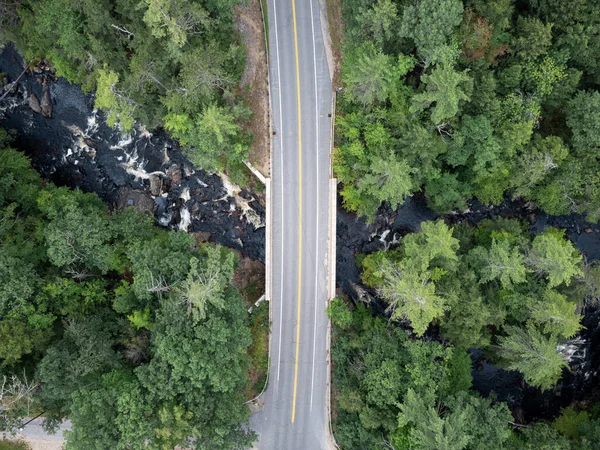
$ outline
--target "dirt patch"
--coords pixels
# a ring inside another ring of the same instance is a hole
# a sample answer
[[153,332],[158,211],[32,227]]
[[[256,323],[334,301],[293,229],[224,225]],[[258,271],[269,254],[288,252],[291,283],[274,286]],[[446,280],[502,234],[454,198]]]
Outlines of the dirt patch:
[[263,301],[256,307],[256,303],[265,291],[265,264],[246,257],[240,259],[236,268],[232,282],[242,295],[249,310],[248,318],[252,339],[248,352],[251,361],[247,376],[248,383],[244,391],[244,395],[247,400],[254,399],[262,390],[267,380],[268,364],[269,318],[269,302]]
[[240,259],[235,271],[232,283],[239,291],[244,298],[248,307],[250,307],[261,297],[265,290],[265,265],[259,261],[253,260],[246,257],[240,258]]
[[342,53],[341,48],[343,37],[342,4],[342,0],[325,0],[329,30],[331,41],[331,49],[334,62],[334,67],[331,68],[333,72],[332,77],[332,85],[335,88],[340,86],[340,66],[342,59]]
[[249,160],[264,176],[270,177],[269,95],[267,56],[263,23],[260,0],[245,0],[236,10],[236,25],[242,37],[246,50],[246,66],[240,85],[244,93],[247,103],[253,114],[251,119],[246,126],[246,131],[252,132],[253,140],[249,150]]
[[[23,449],[34,450],[62,450],[64,444],[61,442],[50,441],[40,440],[27,440],[26,443],[27,447],[23,447]],[[23,442],[22,440],[18,442]]]

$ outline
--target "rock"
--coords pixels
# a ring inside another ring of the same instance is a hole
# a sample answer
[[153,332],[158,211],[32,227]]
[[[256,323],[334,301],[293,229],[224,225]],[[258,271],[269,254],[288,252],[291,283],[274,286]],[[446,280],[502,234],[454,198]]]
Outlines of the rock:
[[205,243],[209,241],[211,237],[211,233],[209,232],[192,232],[191,234],[193,235],[195,239],[197,244]]
[[87,147],[94,148],[97,146],[97,142],[92,139],[87,137],[83,137],[83,141]]
[[42,115],[42,111],[40,103],[36,95],[35,94],[31,94],[29,98],[28,104],[31,109],[35,112]]
[[148,192],[124,188],[119,193],[119,197],[117,201],[117,209],[124,209],[130,207],[134,207],[141,212],[148,212],[152,214],[154,213],[155,203]]
[[155,174],[151,174],[149,178],[150,184],[150,190],[153,196],[160,196],[162,193],[163,184],[162,179],[161,177]]
[[180,167],[176,165],[172,165],[167,171],[167,175],[170,182],[171,188],[177,188],[180,186],[182,178],[182,171]]
[[44,83],[42,99],[40,104],[41,106],[41,111],[43,116],[47,118],[51,118],[52,114],[52,102],[50,96],[49,90],[46,84]]

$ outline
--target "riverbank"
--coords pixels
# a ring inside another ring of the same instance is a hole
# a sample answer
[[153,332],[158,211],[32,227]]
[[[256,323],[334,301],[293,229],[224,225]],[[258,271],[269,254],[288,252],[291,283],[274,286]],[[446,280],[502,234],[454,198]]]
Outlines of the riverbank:
[[[385,205],[381,207],[373,224],[367,224],[364,219],[342,209],[338,200],[337,247],[337,284],[341,294],[347,296],[356,304],[366,304],[375,314],[386,316],[386,305],[378,296],[377,292],[361,283],[361,271],[356,259],[361,255],[397,247],[405,235],[418,231],[422,222],[441,218],[450,225],[466,224],[475,225],[483,220],[500,217],[517,219],[529,225],[529,233],[536,234],[551,226],[565,230],[567,236],[583,254],[589,263],[600,260],[600,226],[585,221],[582,215],[550,216],[529,203],[507,200],[495,207],[485,206],[473,201],[467,210],[444,215],[440,215],[427,208],[425,199],[414,195],[395,211]],[[499,400],[507,402],[519,423],[556,418],[561,409],[573,403],[589,400],[597,390],[600,380],[600,311],[596,306],[586,305],[582,312],[584,329],[577,336],[566,343],[565,351],[569,356],[570,370],[564,371],[562,378],[554,389],[545,392],[527,385],[520,373],[508,371],[495,366],[487,361],[480,349],[471,349],[473,363],[473,387],[485,397],[493,391]]]
[[[264,230],[265,212],[263,196],[235,186],[226,176],[195,169],[183,154],[178,144],[161,131],[150,132],[138,122],[130,134],[124,134],[106,125],[103,113],[93,109],[93,96],[83,93],[79,86],[70,84],[63,79],[55,79],[50,71],[33,70],[22,77],[17,84],[16,91],[0,103],[0,122],[4,128],[17,131],[13,146],[27,154],[40,174],[56,184],[96,193],[113,208],[133,206],[153,214],[159,225],[172,229],[180,229],[193,233],[199,241],[217,243],[239,251],[243,255],[265,263]],[[23,61],[12,45],[7,45],[0,54],[0,72],[5,73],[9,82],[16,80],[23,69]],[[42,99],[46,88],[52,105],[51,117],[46,117],[30,108],[32,95]]]

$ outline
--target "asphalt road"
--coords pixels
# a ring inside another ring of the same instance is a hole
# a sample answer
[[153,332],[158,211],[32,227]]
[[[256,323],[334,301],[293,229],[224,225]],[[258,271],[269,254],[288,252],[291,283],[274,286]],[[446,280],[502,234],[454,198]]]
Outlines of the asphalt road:
[[252,417],[251,424],[259,436],[256,448],[263,450],[313,450],[330,449],[327,406],[327,317],[325,313],[327,298],[327,270],[328,196],[330,165],[329,151],[330,145],[331,82],[320,21],[319,0],[268,0],[271,98],[272,104],[273,145],[271,201],[273,214],[272,235],[272,290],[271,361],[268,388],[263,397],[264,409]]
[[[16,438],[28,441],[33,449],[36,450],[48,449],[49,450],[60,449],[65,441],[63,432],[67,430],[71,430],[71,422],[67,420],[61,423],[58,430],[55,434],[49,434],[42,428],[43,418],[35,418],[20,430],[17,430],[16,436],[5,435],[8,439],[12,439]],[[4,437],[4,433],[0,433],[0,438]],[[23,421],[27,422],[26,417]]]

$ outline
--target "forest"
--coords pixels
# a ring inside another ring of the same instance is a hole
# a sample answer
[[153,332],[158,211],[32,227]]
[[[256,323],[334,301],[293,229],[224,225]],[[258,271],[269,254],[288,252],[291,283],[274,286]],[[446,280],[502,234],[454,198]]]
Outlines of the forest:
[[[600,112],[600,5],[595,1],[525,0],[381,0],[371,1],[343,0],[341,7],[343,38],[334,163],[344,207],[371,222],[378,216],[382,202],[396,209],[414,194],[425,198],[429,207],[442,214],[468,210],[473,199],[484,205],[497,205],[506,200],[520,200],[551,215],[577,213],[596,223],[600,217],[598,165]],[[574,247],[562,230],[548,227],[534,235],[517,217],[486,219],[475,225],[466,223],[422,222],[419,232],[405,235],[389,249],[357,256],[363,283],[384,307],[380,314],[358,302],[335,299],[327,310],[334,324],[332,351],[333,366],[334,434],[341,449],[353,449],[600,449],[600,404],[597,391],[563,409],[553,420],[517,417],[506,402],[472,389],[472,350],[483,352],[485,360],[509,371],[521,372],[525,384],[543,392],[556,391],[569,367],[565,343],[583,329],[582,315],[586,308],[597,308],[600,270]]]
[[19,0],[0,3],[0,42],[13,41],[31,64],[44,58],[50,61],[58,76],[82,85],[84,91],[95,92],[95,107],[106,112],[108,123],[126,132],[132,128],[136,119],[150,129],[162,127],[178,140],[195,166],[208,170],[236,170],[247,156],[250,137],[241,127],[250,118],[250,111],[244,103],[238,86],[245,62],[245,55],[233,23],[233,8],[239,0],[116,0]]
[[431,207],[441,212],[467,208],[467,201],[474,197],[484,204],[497,204],[507,197],[532,201],[549,214],[584,213],[592,223],[600,219],[600,183],[597,172],[598,138],[600,119],[599,66],[600,50],[600,5],[593,1],[527,0],[468,0],[370,1],[344,0],[343,5],[344,38],[341,77],[343,92],[338,96],[337,143],[334,167],[343,185],[341,193],[345,207],[373,220],[382,201],[396,207],[408,196],[422,191]]
[[217,245],[198,244],[190,234],[155,227],[153,218],[132,208],[110,212],[97,195],[57,187],[41,179],[23,154],[9,148],[4,133],[0,153],[0,322],[0,428],[17,428],[24,418],[44,414],[46,428],[52,429],[67,415],[74,427],[67,437],[66,449],[165,449],[177,446],[218,449],[244,448],[254,440],[254,434],[241,426],[249,417],[247,405],[248,373],[256,362],[251,353],[256,330],[249,322],[246,304],[232,283],[237,257],[233,252]]
[[592,411],[568,409],[551,425],[540,423],[514,433],[510,430],[514,420],[506,403],[482,397],[470,389],[472,362],[467,349],[482,348],[487,359],[508,370],[520,371],[529,385],[545,390],[554,389],[568,363],[560,347],[581,329],[581,311],[584,304],[599,301],[600,273],[599,267],[582,264],[582,256],[558,229],[548,229],[532,238],[518,220],[500,219],[483,221],[476,228],[466,225],[450,228],[442,222],[424,222],[420,232],[407,235],[397,249],[362,256],[363,282],[375,289],[386,304],[389,319],[375,316],[361,305],[351,312],[342,299],[336,299],[328,309],[335,327],[333,352],[334,378],[339,414],[336,424],[336,437],[344,449],[377,448],[387,438],[396,449],[481,449],[516,448],[597,449],[600,441],[600,403],[589,405]]
[[[131,207],[120,210],[95,194],[56,186],[36,173],[25,154],[10,147],[14,134],[0,129],[0,356],[0,430],[16,431],[29,417],[43,416],[45,429],[51,432],[67,417],[73,429],[65,433],[67,450],[206,448],[210,449],[248,448],[256,436],[247,426],[250,411],[246,403],[265,382],[268,304],[248,313],[250,292],[237,290],[238,253],[217,245],[203,243],[184,231],[169,231],[156,225],[154,216]],[[108,124],[126,136],[133,129],[166,130],[179,144],[194,167],[210,171],[237,171],[247,157],[251,136],[242,129],[251,115],[238,84],[245,65],[245,52],[234,24],[233,9],[238,0],[19,0],[0,3],[0,43],[14,42],[32,74],[40,66],[44,67],[43,84],[61,76],[93,96],[94,105]]]

